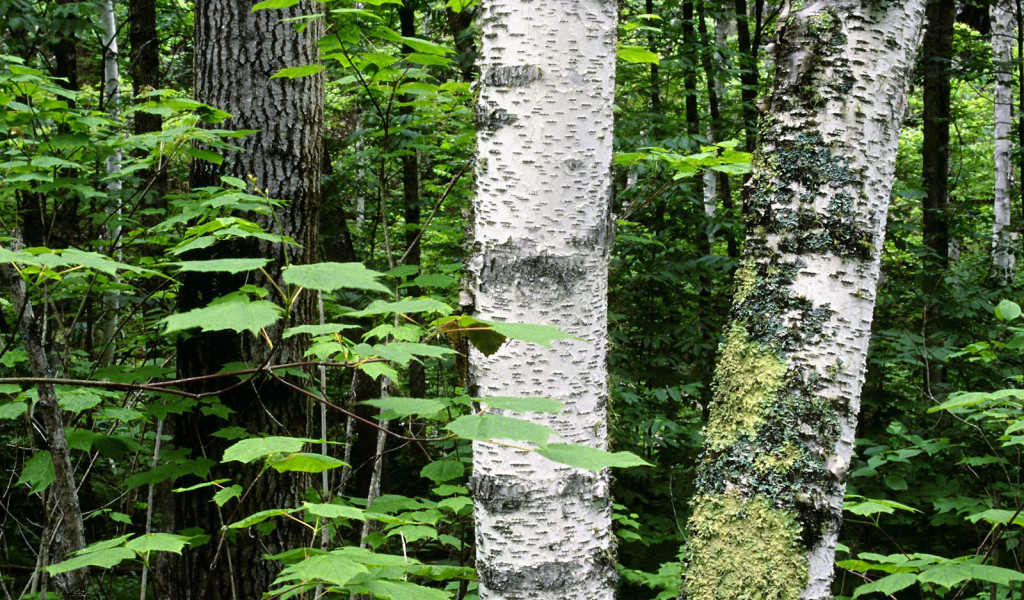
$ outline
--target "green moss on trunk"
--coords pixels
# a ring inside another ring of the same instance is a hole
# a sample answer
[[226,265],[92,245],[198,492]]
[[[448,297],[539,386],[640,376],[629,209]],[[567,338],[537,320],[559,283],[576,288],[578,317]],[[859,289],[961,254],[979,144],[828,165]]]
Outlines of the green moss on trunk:
[[763,498],[743,499],[727,492],[723,495],[705,496],[697,498],[694,513],[690,521],[689,564],[684,581],[684,589],[686,600],[719,600],[726,598],[749,600],[796,600],[807,583],[808,563],[800,540],[801,530],[793,511],[774,508],[769,500]]
[[720,450],[733,444],[742,433],[754,436],[764,414],[775,400],[777,391],[782,387],[787,367],[785,359],[756,341],[751,341],[744,327],[734,323],[725,333],[721,356],[716,373],[716,395],[719,405],[712,411],[705,433],[707,446],[713,450]]

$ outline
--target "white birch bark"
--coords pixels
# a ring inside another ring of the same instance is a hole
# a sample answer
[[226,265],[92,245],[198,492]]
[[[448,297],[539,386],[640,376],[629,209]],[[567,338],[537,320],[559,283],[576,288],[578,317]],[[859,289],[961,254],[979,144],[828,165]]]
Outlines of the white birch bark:
[[1015,24],[1015,2],[1011,0],[996,0],[990,7],[993,62],[995,71],[994,116],[994,153],[995,175],[994,198],[994,218],[992,242],[992,274],[1000,283],[1005,284],[1012,282],[1015,267],[1014,236],[1010,230],[1011,216],[1010,192],[1012,172],[1011,156],[1013,144],[1011,137],[1012,111],[1013,57],[1013,43],[1016,39]]
[[[582,339],[553,342],[551,349],[512,341],[490,357],[472,353],[470,392],[480,396],[545,396],[565,403],[561,414],[528,416],[553,428],[567,442],[606,448],[606,327],[607,261],[612,232],[610,213],[616,5],[605,0],[569,0],[539,3],[523,0],[496,0],[482,4],[479,22],[482,34],[480,98],[478,108],[478,149],[477,196],[474,206],[475,253],[471,261],[471,285],[479,318],[554,325]],[[614,578],[608,473],[598,475],[554,463],[538,455],[488,443],[475,443],[473,481],[481,600],[612,599]]]
[[[104,33],[103,38],[104,107],[112,119],[118,119],[120,115],[120,78],[118,62],[119,52],[117,38],[117,32],[113,0],[104,0],[100,18]],[[105,313],[98,327],[98,335],[102,350],[99,365],[109,365],[113,361],[115,344],[113,339],[118,329],[118,293],[113,290],[104,295],[103,304]],[[111,201],[115,203],[107,222],[113,221],[114,225],[107,227],[107,234],[113,247],[111,251],[112,257],[120,261],[120,225],[121,207],[120,196],[122,185],[119,179],[113,177],[107,185],[107,192]],[[106,159],[107,174],[117,173],[121,169],[122,159],[121,149],[117,149]]]
[[925,0],[817,0],[794,7],[780,31],[776,49],[777,72],[746,195],[747,239],[730,321],[725,334],[715,380],[715,395],[699,469],[684,589],[688,600],[743,598],[823,600],[830,597],[835,548],[853,442],[880,265],[880,256],[907,86],[922,28]]

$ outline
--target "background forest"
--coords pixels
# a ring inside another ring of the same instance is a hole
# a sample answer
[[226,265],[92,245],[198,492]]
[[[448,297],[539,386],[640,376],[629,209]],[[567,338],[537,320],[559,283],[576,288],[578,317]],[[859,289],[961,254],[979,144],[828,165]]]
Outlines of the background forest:
[[[467,348],[493,353],[508,337],[544,345],[561,335],[547,328],[481,322],[463,313],[460,290],[474,180],[477,1],[325,1],[319,62],[267,72],[275,78],[325,77],[319,203],[304,205],[319,237],[303,241],[275,216],[295,210],[252,178],[200,175],[226,159],[247,134],[224,122],[229,113],[194,99],[198,8],[182,0],[70,1],[0,0],[0,183],[0,487],[0,590],[5,598],[55,598],[53,580],[89,564],[88,598],[177,598],[175,557],[188,547],[242,546],[277,529],[309,548],[346,553],[344,564],[310,561],[297,546],[267,561],[257,545],[250,560],[271,565],[272,598],[314,594],[405,599],[475,598],[470,442],[508,435],[531,440],[528,424],[484,421],[465,386]],[[1002,22],[985,1],[932,1],[902,133],[858,433],[834,588],[837,597],[1024,599],[1021,535],[1024,524],[1021,449],[1024,439],[1024,331],[1019,268],[1024,119],[1024,32],[1020,2],[1009,2]],[[784,4],[768,0],[620,0],[614,167],[616,233],[609,273],[610,450],[631,453],[591,456],[562,447],[561,461],[594,470],[616,465],[613,486],[621,599],[675,598],[679,592],[687,520],[718,347],[744,238],[742,193],[773,66],[771,46]],[[232,396],[251,384],[306,403],[302,436]],[[197,356],[190,343],[201,334],[285,349],[271,368],[247,345],[214,376],[192,376],[218,357]],[[67,525],[71,501],[80,507],[85,550],[61,564],[49,554]],[[330,266],[275,265],[260,251],[298,243]],[[51,450],[56,428],[66,440],[66,463]],[[273,509],[253,510],[259,494],[282,499]],[[173,526],[201,513],[206,531]],[[24,330],[26,297],[39,328]],[[540,399],[510,409],[550,411]],[[51,379],[39,381],[38,357],[45,358]],[[268,14],[295,2],[260,2]],[[299,16],[294,27],[317,27]]]

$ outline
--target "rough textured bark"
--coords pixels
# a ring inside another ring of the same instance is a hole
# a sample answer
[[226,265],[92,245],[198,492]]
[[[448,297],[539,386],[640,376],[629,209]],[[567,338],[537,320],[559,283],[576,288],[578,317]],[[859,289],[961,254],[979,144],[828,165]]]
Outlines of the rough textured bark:
[[748,232],[729,324],[725,331],[694,500],[684,591],[688,600],[717,600],[723,598],[830,599],[835,542],[840,524],[847,470],[850,464],[897,144],[906,91],[923,20],[925,0],[821,0],[792,12],[780,32],[772,105],[761,124],[761,136],[745,198]]
[[1009,229],[1011,221],[1011,203],[1010,192],[1013,165],[1011,159],[1013,144],[1011,136],[1012,114],[1013,44],[1016,38],[1013,0],[998,0],[990,6],[993,61],[995,70],[994,119],[994,161],[995,165],[994,214],[992,245],[992,275],[1001,285],[1011,283],[1014,273],[1015,261],[1013,232]]
[[[421,246],[420,242],[421,210],[419,167],[419,154],[417,148],[412,148],[409,155],[403,157],[402,171],[403,203],[405,227],[405,265],[421,265]],[[408,394],[411,397],[421,398],[426,396],[426,373],[424,364],[413,360],[408,367]],[[418,3],[413,0],[406,0],[405,4],[398,10],[400,18],[401,34],[405,37],[416,37],[415,14]],[[400,114],[404,120],[411,120],[413,115],[412,96],[407,94],[403,99],[404,105],[400,107]],[[419,297],[423,292],[418,286],[411,286],[405,289],[408,297]],[[415,51],[410,47],[403,45],[403,53],[408,54]]]
[[[50,490],[52,505],[45,507],[47,530],[50,536],[48,551],[52,564],[68,558],[70,554],[85,547],[85,533],[74,474],[57,395],[53,384],[41,383],[37,386],[38,400],[35,405],[35,412],[42,424],[42,430],[52,461],[55,479]],[[42,327],[28,298],[25,282],[11,264],[0,265],[0,273],[11,294],[11,298],[20,318],[18,325],[28,356],[33,376],[37,378],[49,378],[53,377],[42,339]],[[64,598],[71,600],[84,600],[87,596],[88,568],[84,568],[53,576],[53,580]]]
[[937,293],[942,276],[949,264],[948,181],[950,133],[950,71],[956,6],[954,0],[929,0],[926,11],[926,26],[922,51],[924,67],[924,87],[922,167],[923,180],[927,195],[923,201],[923,237],[930,254],[925,263],[926,277],[924,292],[930,295]]
[[746,0],[735,0],[734,4],[737,29],[737,40],[739,52],[739,65],[742,70],[740,75],[742,108],[744,135],[744,146],[747,152],[752,152],[754,147],[757,135],[757,124],[758,110],[756,106],[757,91],[759,83],[758,53],[759,47],[753,43],[748,13],[748,5]]
[[682,29],[684,53],[686,67],[684,71],[685,109],[687,128],[687,132],[692,138],[700,134],[700,118],[698,106],[698,96],[696,78],[699,61],[700,49],[696,41],[694,23],[694,2],[691,0],[682,2]]
[[[582,339],[557,341],[547,348],[512,341],[489,358],[473,353],[470,391],[481,396],[545,396],[564,402],[563,413],[527,416],[550,425],[568,442],[606,447],[606,329],[607,263],[612,231],[610,222],[612,134],[616,21],[616,5],[602,0],[570,0],[540,4],[523,0],[504,0],[483,4],[479,22],[483,38],[478,123],[477,198],[474,205],[475,254],[471,260],[471,287],[479,318],[555,325]],[[473,482],[481,599],[612,599],[614,578],[608,478],[551,462],[535,454],[487,443],[475,443]]]
[[[160,82],[159,45],[156,24],[156,0],[129,0],[129,41],[131,53],[129,70],[132,78],[133,94],[136,96],[159,87]],[[139,111],[134,114],[134,133],[139,134],[160,131],[162,126],[162,119],[160,115]]]
[[[236,115],[225,124],[228,128],[260,131],[237,142],[245,151],[229,153],[221,166],[195,160],[192,166],[191,186],[217,185],[222,174],[249,180],[262,192],[289,203],[272,218],[252,215],[267,231],[292,237],[299,247],[254,240],[213,247],[195,258],[258,256],[275,259],[266,270],[281,286],[279,275],[282,265],[308,263],[314,258],[317,238],[323,144],[323,76],[319,75],[295,79],[268,79],[281,68],[317,62],[316,43],[323,33],[322,22],[314,21],[301,31],[281,20],[320,11],[314,2],[303,2],[285,9],[250,12],[251,3],[234,0],[205,0],[195,3],[195,98]],[[178,494],[175,519],[178,527],[200,526],[213,536],[211,543],[186,551],[175,576],[174,598],[259,598],[276,575],[277,566],[261,557],[308,543],[303,527],[284,521],[268,534],[240,535],[217,550],[221,521],[207,494]],[[221,402],[235,411],[231,420],[253,432],[308,437],[313,419],[308,402],[273,380],[255,379],[220,395]],[[290,362],[303,356],[299,338],[279,341],[280,327],[267,328],[268,337],[275,341],[273,355],[262,338],[221,332],[191,336],[178,342],[178,371],[184,377],[216,372],[227,362],[244,361],[257,366],[269,360]],[[266,508],[296,506],[309,482],[308,476],[264,473],[238,506],[225,506],[237,518]],[[176,445],[193,448],[195,453],[219,460],[226,442],[209,435],[225,423],[216,417],[193,415],[181,419],[174,428]],[[189,310],[239,288],[243,278],[197,273],[183,277],[179,297],[179,310]],[[316,322],[315,295],[304,294],[283,325]],[[215,473],[247,485],[255,479],[259,468],[230,468],[233,464],[215,466]],[[204,382],[203,388],[225,388],[225,381]],[[280,299],[268,281],[255,280],[272,290],[268,298]]]

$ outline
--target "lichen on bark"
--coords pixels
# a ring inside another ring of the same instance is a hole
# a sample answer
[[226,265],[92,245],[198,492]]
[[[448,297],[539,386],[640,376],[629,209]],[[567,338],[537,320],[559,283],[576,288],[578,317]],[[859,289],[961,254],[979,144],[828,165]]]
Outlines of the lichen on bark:
[[737,593],[732,597],[747,600],[796,600],[805,586],[808,574],[808,564],[801,542],[801,529],[792,512],[773,507],[770,500],[763,498],[744,499],[740,495],[728,493],[697,498],[691,519],[688,561],[683,587],[687,600],[721,600],[723,590]]
[[850,463],[879,266],[880,251],[906,89],[923,21],[924,1],[864,2],[857,0],[820,0],[792,4],[776,42],[776,76],[744,200],[748,228],[743,260],[716,379],[715,395],[696,479],[697,499],[690,524],[689,563],[684,585],[687,600],[720,598],[824,600],[831,597],[834,547],[841,518],[846,472]]
[[755,435],[764,413],[781,387],[786,370],[786,360],[770,349],[751,341],[747,333],[741,325],[733,323],[725,334],[715,379],[716,392],[721,407],[713,412],[705,429],[708,447],[716,450],[724,448],[734,443],[740,434]]

